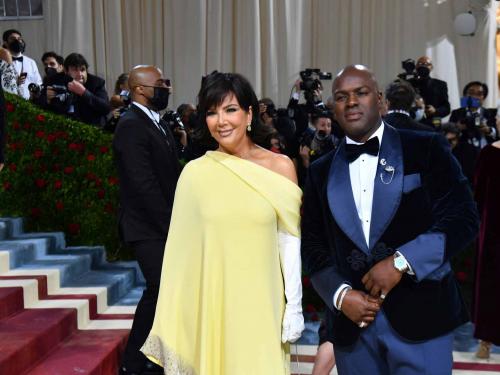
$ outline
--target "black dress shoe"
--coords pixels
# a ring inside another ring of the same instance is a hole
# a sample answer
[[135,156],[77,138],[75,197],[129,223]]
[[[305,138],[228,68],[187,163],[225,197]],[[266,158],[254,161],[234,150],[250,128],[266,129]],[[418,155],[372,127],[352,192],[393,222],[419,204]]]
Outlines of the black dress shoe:
[[164,375],[164,368],[147,359],[146,363],[145,364],[141,373],[141,375]]

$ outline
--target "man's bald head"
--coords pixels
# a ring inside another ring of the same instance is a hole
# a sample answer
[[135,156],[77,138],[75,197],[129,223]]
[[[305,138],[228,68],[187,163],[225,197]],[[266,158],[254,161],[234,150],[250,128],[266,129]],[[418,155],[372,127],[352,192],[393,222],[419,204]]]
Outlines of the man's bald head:
[[335,94],[335,90],[338,85],[340,81],[346,77],[355,76],[363,78],[367,84],[371,84],[376,91],[379,91],[378,83],[372,70],[365,66],[360,64],[353,65],[349,65],[343,68],[336,76],[333,82],[332,89],[332,94]]
[[154,66],[139,65],[135,67],[130,71],[129,76],[128,83],[132,100],[146,106],[149,106],[148,98],[152,97],[154,93],[154,87],[166,87],[165,83],[165,79],[162,75],[162,71],[158,68]]
[[421,67],[425,67],[429,69],[429,71],[432,70],[433,66],[431,58],[427,56],[422,56],[417,60],[416,67],[416,68]]

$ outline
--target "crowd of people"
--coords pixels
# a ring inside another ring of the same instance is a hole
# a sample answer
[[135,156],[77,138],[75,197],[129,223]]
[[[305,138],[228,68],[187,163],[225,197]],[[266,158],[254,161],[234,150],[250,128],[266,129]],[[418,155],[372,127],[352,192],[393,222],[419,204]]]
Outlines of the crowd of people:
[[[323,99],[323,81],[332,75],[312,68],[300,72],[286,108],[278,108],[270,98],[257,98],[249,82],[239,74],[214,72],[203,78],[196,104],[183,103],[174,111],[167,109],[173,85],[156,66],[139,66],[119,76],[110,98],[103,79],[90,73],[88,61],[79,52],[63,57],[54,52],[43,53],[44,77],[39,74],[35,61],[24,54],[26,45],[19,30],[5,30],[0,55],[1,90],[20,96],[46,109],[114,133],[113,147],[120,179],[120,231],[122,239],[133,248],[146,282],[125,352],[121,374],[160,373],[240,374],[252,367],[254,373],[287,374],[288,343],[298,339],[304,327],[301,302],[301,259],[326,307],[314,375],[328,374],[336,362],[340,373],[397,373],[399,367],[417,375],[426,366],[444,374],[451,367],[452,329],[468,320],[466,308],[458,295],[449,259],[475,237],[479,216],[481,223],[477,252],[473,318],[480,344],[477,356],[487,359],[492,343],[500,344],[500,338],[492,333],[500,307],[490,308],[500,264],[498,253],[498,199],[493,192],[500,187],[494,164],[500,160],[500,127],[496,108],[483,108],[489,87],[475,80],[464,86],[460,108],[450,109],[446,82],[431,77],[432,59],[423,55],[413,66],[387,86],[383,95],[372,72],[360,65],[347,66],[334,78],[332,94]],[[479,209],[478,215],[469,190],[473,188]]]

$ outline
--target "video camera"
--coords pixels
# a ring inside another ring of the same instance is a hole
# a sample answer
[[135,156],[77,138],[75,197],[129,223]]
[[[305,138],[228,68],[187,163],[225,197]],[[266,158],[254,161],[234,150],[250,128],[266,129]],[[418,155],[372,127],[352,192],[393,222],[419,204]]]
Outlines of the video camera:
[[176,111],[170,110],[163,115],[162,119],[167,122],[167,123],[169,127],[172,131],[177,128],[181,130],[185,130],[185,127],[179,115]]
[[407,59],[403,61],[402,60],[401,64],[404,71],[403,73],[398,74],[398,78],[402,79],[406,81],[417,78],[416,65],[414,60],[412,59]]
[[304,96],[307,102],[314,102],[314,92],[322,87],[321,80],[332,80],[332,73],[328,72],[323,72],[317,68],[307,68],[299,73],[302,81],[300,84],[300,89],[304,91]]

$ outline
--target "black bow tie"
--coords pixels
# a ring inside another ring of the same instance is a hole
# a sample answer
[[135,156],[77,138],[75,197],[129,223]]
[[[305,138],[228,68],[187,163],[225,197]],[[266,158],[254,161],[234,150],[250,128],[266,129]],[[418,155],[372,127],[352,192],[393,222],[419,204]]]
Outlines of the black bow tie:
[[379,146],[379,141],[378,137],[374,137],[369,140],[363,144],[359,145],[353,144],[346,144],[346,157],[349,163],[354,161],[362,154],[369,154],[374,156],[378,156]]
[[12,57],[13,61],[18,61],[23,62],[23,56],[19,56],[21,57]]

